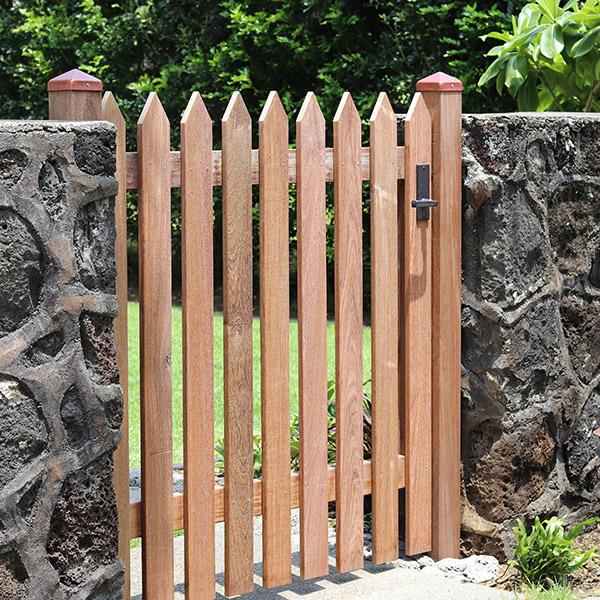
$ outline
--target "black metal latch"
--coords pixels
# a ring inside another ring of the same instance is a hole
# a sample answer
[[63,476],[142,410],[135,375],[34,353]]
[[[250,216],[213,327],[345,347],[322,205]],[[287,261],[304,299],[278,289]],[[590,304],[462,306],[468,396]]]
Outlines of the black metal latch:
[[427,198],[430,194],[429,183],[430,164],[419,164],[417,167],[417,199],[412,201],[411,205],[417,209],[417,220],[430,220],[430,208],[438,205],[437,201]]

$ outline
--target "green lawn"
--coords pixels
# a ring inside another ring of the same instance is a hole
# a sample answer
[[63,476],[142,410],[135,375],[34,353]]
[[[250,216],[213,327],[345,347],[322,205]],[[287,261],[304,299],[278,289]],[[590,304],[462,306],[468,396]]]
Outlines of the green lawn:
[[[139,307],[138,303],[128,302],[129,364],[129,421],[130,443],[130,467],[140,467],[139,366]],[[182,372],[182,314],[180,306],[172,309],[172,329],[173,333],[172,356],[173,380],[173,462],[183,462]],[[223,433],[223,324],[222,313],[215,313],[214,337],[215,341],[215,437],[221,437]],[[254,434],[260,434],[260,318],[253,318],[254,360],[253,378],[254,396]],[[297,320],[293,319],[290,322],[290,391],[291,413],[298,413],[298,333]],[[333,322],[329,322],[327,334],[328,346],[328,378],[333,380],[335,372],[335,327]],[[363,331],[364,361],[364,380],[370,379],[371,329],[366,326]]]

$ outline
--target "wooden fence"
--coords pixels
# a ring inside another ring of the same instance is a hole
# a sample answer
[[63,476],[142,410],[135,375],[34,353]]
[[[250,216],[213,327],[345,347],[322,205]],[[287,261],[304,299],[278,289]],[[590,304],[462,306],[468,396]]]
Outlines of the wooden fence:
[[[225,594],[240,595],[253,590],[253,516],[263,514],[263,586],[274,587],[291,583],[290,509],[300,507],[301,578],[328,575],[328,502],[336,500],[336,562],[339,573],[363,568],[363,495],[372,494],[374,564],[398,558],[398,490],[405,487],[406,553],[430,552],[437,559],[459,553],[460,309],[460,147],[461,83],[440,73],[420,81],[406,118],[404,146],[398,146],[396,118],[385,93],[379,96],[370,119],[370,148],[361,145],[361,120],[349,93],[344,94],[333,121],[333,148],[326,148],[324,119],[314,94],[308,93],[297,119],[296,148],[289,148],[287,116],[275,91],[269,95],[259,121],[259,149],[252,149],[252,122],[239,92],[234,93],[222,119],[222,151],[212,149],[212,121],[199,94],[193,93],[181,122],[181,152],[170,151],[170,126],[156,93],[151,93],[138,122],[137,152],[125,153],[125,123],[110,92],[101,99],[101,82],[76,70],[49,82],[51,119],[107,119],[117,125],[117,177],[121,186],[116,204],[118,284],[122,313],[114,326],[122,383],[127,398],[126,256],[125,189],[139,189],[142,500],[129,504],[127,418],[123,426],[123,442],[115,459],[115,483],[120,511],[121,555],[128,564],[130,538],[142,537],[144,599],[173,599],[173,530],[185,529],[186,598],[215,598],[215,522],[225,521]],[[181,186],[182,226],[184,425],[184,494],[172,493],[171,321],[171,191]],[[213,311],[213,186],[223,187],[225,486],[214,482]],[[300,458],[300,472],[290,472],[289,333],[289,246],[288,205],[289,183],[297,183]],[[327,415],[325,183],[333,180],[335,199],[336,467],[327,465]],[[362,181],[371,181],[372,461],[363,460],[362,237]],[[262,480],[253,480],[252,321],[252,185],[260,185],[260,306],[261,326]],[[418,219],[414,201],[429,197],[438,202],[428,219]]]

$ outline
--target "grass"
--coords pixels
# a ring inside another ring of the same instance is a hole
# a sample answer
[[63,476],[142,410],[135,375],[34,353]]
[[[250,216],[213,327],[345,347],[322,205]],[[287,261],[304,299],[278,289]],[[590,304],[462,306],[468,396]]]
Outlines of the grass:
[[[140,414],[139,395],[140,391],[139,378],[139,304],[130,301],[128,305],[129,367],[129,423],[130,445],[130,467],[140,467]],[[173,459],[174,463],[183,462],[182,361],[182,313],[180,307],[173,307],[172,314],[173,426]],[[215,375],[214,379],[215,397],[215,438],[222,437],[224,427],[223,404],[223,322],[222,313],[215,313],[214,333],[215,347]],[[260,322],[259,318],[253,318],[253,387],[254,409],[254,433],[260,435]],[[290,319],[290,405],[292,414],[298,412],[298,326],[296,319]],[[333,322],[329,322],[327,329],[328,359],[328,379],[334,379],[335,369],[335,327]],[[363,369],[365,381],[370,378],[371,344],[371,330],[367,326],[363,330],[363,346],[364,354]]]
[[515,593],[515,600],[577,600],[577,596],[572,591],[568,583],[556,583],[546,589],[539,587],[527,587],[520,593]]

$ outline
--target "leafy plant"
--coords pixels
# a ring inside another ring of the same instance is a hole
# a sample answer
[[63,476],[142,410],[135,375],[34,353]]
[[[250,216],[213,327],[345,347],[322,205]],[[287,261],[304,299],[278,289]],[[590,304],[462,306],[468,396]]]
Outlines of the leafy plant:
[[482,86],[495,78],[497,91],[501,94],[505,87],[517,101],[520,110],[550,110],[599,111],[600,107],[597,95],[600,90],[600,0],[568,0],[562,7],[560,0],[534,0],[523,8],[517,18],[512,17],[512,32],[494,31],[482,37],[500,40],[502,44],[493,47],[486,55],[497,57],[480,78],[478,85]]
[[[328,380],[327,402],[328,424],[327,432],[328,440],[328,465],[335,465],[336,457],[336,425],[335,380]],[[371,413],[372,401],[370,396],[364,388],[370,381],[370,379],[363,383],[363,453],[364,459],[371,459],[371,434],[372,422]],[[300,437],[299,424],[299,415],[297,414],[292,417],[290,428],[291,436],[291,465],[292,469],[299,469],[299,441]]]
[[515,552],[515,557],[512,563],[520,573],[523,579],[528,585],[547,587],[562,580],[566,575],[584,567],[585,563],[595,556],[595,547],[585,552],[579,552],[573,546],[575,539],[586,525],[596,522],[598,518],[591,518],[573,527],[569,532],[565,535],[564,523],[565,519],[554,516],[542,522],[537,516],[529,534],[522,521],[518,519],[518,527],[513,528],[516,534],[517,546]]

